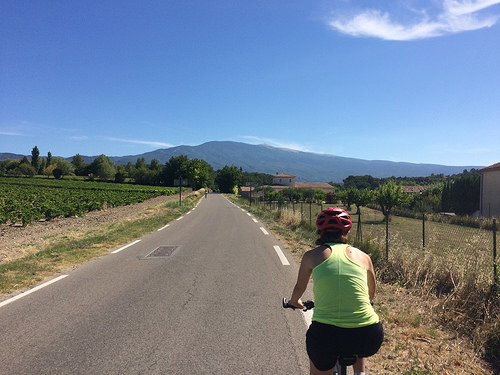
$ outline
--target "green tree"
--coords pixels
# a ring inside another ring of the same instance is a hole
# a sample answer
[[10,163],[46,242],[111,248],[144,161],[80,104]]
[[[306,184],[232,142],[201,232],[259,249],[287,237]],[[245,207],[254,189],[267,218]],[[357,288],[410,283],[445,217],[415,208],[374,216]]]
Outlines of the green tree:
[[268,185],[272,184],[273,178],[273,176],[269,174],[254,172],[242,172],[243,174],[243,183],[252,182],[252,183],[256,183],[259,185]]
[[128,175],[123,165],[118,165],[116,166],[115,181],[117,183],[124,183],[127,176]]
[[161,171],[161,166],[158,160],[156,159],[152,159],[150,165],[149,163],[148,169],[152,170],[153,171]]
[[215,182],[221,192],[226,193],[233,193],[235,187],[242,184],[243,177],[242,173],[240,169],[234,166],[230,167],[226,165],[222,170],[218,170],[216,175]]
[[187,164],[187,176],[189,183],[189,185],[195,189],[200,189],[206,187],[213,188],[214,184],[215,173],[211,165],[206,162],[207,161],[196,159],[190,159]]
[[375,190],[380,184],[380,180],[369,175],[359,176],[352,176],[352,175],[347,177],[347,178],[343,180],[345,190],[346,189],[350,188],[365,189]]
[[306,189],[302,190],[302,196],[304,200],[308,202],[312,202],[312,201],[314,197],[314,190],[312,189]]
[[84,176],[85,174],[85,169],[86,165],[83,158],[80,154],[77,154],[73,156],[71,164],[73,165],[75,174],[78,176]]
[[[270,187],[268,187],[264,189],[264,200],[268,202],[276,202],[276,201],[280,203],[284,201],[284,197],[282,193],[276,191],[272,188]],[[287,190],[289,189],[284,189]]]
[[178,179],[182,177],[187,179],[188,171],[188,164],[189,158],[185,155],[181,155],[179,156],[175,156],[171,157],[164,167],[162,177],[163,184],[167,186],[175,186],[174,180]]
[[31,164],[36,171],[38,172],[39,168],[39,164],[40,162],[39,157],[40,153],[38,147],[36,146],[34,146],[31,153],[32,157],[31,158]]
[[326,199],[326,192],[323,190],[319,189],[315,189],[314,192],[314,198],[316,201],[317,202],[324,202]]
[[89,169],[92,174],[97,177],[103,179],[110,179],[114,178],[116,171],[113,161],[108,157],[103,154],[101,154],[90,164]]
[[22,175],[30,177],[33,177],[36,173],[37,172],[33,166],[32,167],[31,163],[26,156],[21,161],[16,169],[16,175]]
[[49,151],[47,155],[46,165],[48,166],[52,165],[53,161],[52,163],[52,155],[50,151]]
[[397,185],[394,180],[390,180],[382,185],[380,185],[376,191],[375,196],[377,202],[380,206],[385,219],[386,225],[386,259],[388,258],[389,238],[389,217],[392,209],[397,206],[404,204],[406,198],[402,192],[401,186]]
[[57,157],[53,158],[53,162],[56,166],[52,173],[53,173],[54,177],[59,178],[66,175],[70,175],[74,173],[74,166],[70,162],[63,158]]
[[136,169],[147,168],[147,164],[145,158],[143,157],[139,158],[138,157],[135,166]]
[[361,214],[361,207],[365,206],[374,201],[374,192],[366,188],[361,190],[352,188],[350,194],[352,202],[357,207],[356,213],[358,216],[358,223],[356,235],[356,240],[362,241],[362,235]]
[[38,174],[44,174],[44,170],[46,166],[46,158],[41,158],[39,161],[39,167],[37,173]]

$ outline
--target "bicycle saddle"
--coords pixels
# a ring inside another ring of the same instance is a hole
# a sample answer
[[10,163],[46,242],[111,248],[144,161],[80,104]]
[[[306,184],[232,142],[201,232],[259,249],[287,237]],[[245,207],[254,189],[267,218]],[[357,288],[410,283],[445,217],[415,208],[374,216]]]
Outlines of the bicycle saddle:
[[355,355],[339,355],[338,360],[341,365],[346,366],[351,366],[356,362],[357,358]]

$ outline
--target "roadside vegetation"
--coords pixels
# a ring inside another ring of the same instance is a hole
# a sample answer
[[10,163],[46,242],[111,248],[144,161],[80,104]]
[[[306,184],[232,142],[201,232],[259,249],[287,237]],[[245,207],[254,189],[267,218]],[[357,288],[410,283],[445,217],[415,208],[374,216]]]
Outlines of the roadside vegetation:
[[[435,322],[444,328],[453,332],[459,337],[470,339],[478,355],[491,364],[493,373],[500,371],[500,297],[498,287],[493,285],[493,278],[491,250],[485,250],[483,246],[491,246],[491,232],[444,222],[437,223],[439,231],[432,235],[426,247],[421,246],[421,219],[390,216],[390,252],[387,258],[385,245],[386,217],[380,209],[362,207],[360,211],[352,206],[350,212],[353,222],[350,238],[351,244],[370,254],[376,268],[377,277],[382,284],[395,288],[401,288],[417,300],[413,309],[405,311],[406,317],[392,315],[389,305],[378,306],[380,316],[387,322],[397,320],[402,324],[408,324],[422,330],[425,322]],[[314,222],[309,222],[307,206],[305,216],[297,204],[295,208],[268,204],[249,204],[248,199],[233,198],[237,204],[255,215],[268,225],[300,260],[304,252],[312,248],[316,237]],[[401,373],[410,374],[438,373],[428,370],[433,366],[420,365]],[[358,216],[363,220],[363,239],[356,236],[358,228]],[[425,311],[420,311],[418,299],[432,302]],[[434,340],[433,328],[421,336],[423,340]],[[315,205],[315,216],[321,209],[322,205]],[[415,358],[410,358],[408,363],[415,363]]]

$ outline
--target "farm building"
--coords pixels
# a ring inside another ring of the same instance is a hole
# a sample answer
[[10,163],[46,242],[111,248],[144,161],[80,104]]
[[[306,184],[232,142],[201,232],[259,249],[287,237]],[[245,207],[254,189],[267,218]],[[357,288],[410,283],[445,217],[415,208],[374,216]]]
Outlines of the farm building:
[[480,199],[480,212],[481,216],[490,218],[493,217],[500,219],[500,162],[484,168],[480,169],[481,176]]

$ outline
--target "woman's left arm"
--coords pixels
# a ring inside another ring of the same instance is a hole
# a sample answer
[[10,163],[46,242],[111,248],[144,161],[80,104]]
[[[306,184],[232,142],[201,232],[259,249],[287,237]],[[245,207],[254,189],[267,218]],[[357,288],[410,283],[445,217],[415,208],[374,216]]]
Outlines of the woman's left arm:
[[293,290],[291,299],[288,302],[289,304],[298,308],[303,308],[304,306],[300,298],[306,290],[312,272],[311,261],[311,254],[308,252],[304,254],[301,262],[296,283]]

